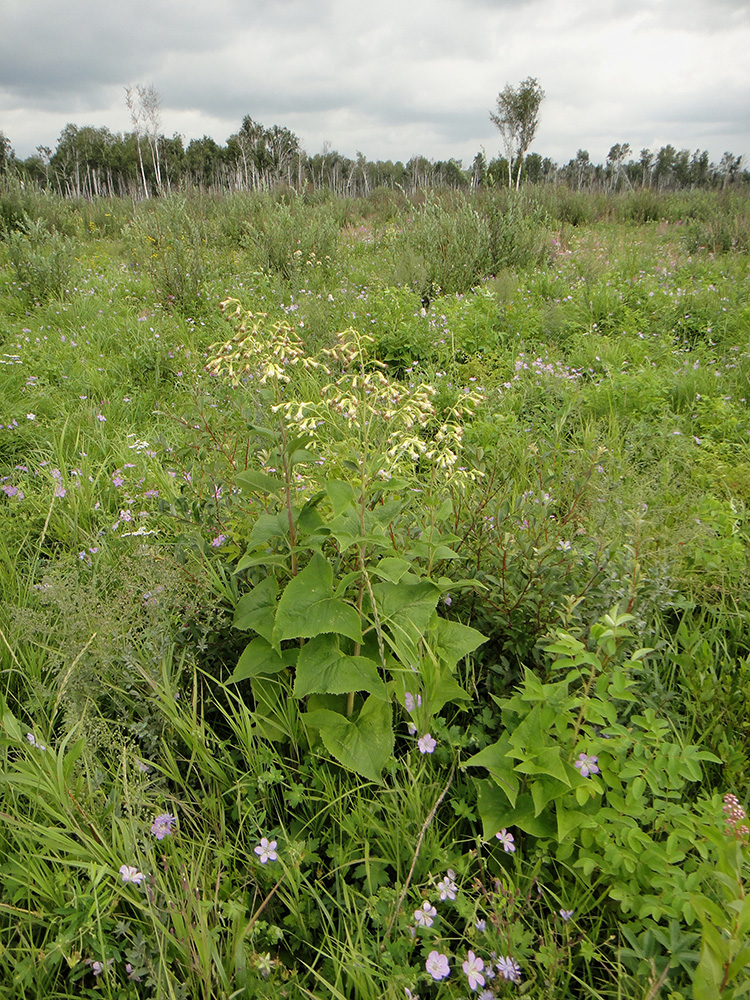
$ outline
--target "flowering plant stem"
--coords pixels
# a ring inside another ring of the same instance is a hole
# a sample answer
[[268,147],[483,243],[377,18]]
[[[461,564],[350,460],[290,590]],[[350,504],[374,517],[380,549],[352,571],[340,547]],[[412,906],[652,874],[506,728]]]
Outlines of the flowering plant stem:
[[436,814],[437,810],[449,790],[454,778],[456,769],[456,761],[454,761],[447,781],[444,787],[424,822],[419,835],[411,865],[402,890],[396,905],[392,913],[381,944],[381,951],[385,950],[386,944],[405,897],[410,885],[425,834]]

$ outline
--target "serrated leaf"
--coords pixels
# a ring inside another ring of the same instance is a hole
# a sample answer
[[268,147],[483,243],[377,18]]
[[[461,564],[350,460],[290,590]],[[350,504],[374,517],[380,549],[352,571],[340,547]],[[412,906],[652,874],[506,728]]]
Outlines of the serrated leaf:
[[390,702],[379,700],[371,695],[364,703],[357,719],[353,722],[337,713],[326,710],[311,711],[302,716],[307,725],[318,730],[328,752],[343,765],[370,780],[381,784],[381,773],[393,751],[395,741],[391,721],[392,712]]
[[259,636],[250,642],[241,655],[233,673],[228,679],[231,684],[250,678],[272,675],[279,672],[289,666],[294,665],[299,654],[299,649],[284,650],[280,653],[275,650],[266,639]]
[[272,641],[277,648],[282,641],[297,638],[311,638],[324,633],[338,633],[358,642],[362,640],[360,618],[356,609],[342,599],[333,596],[333,570],[329,562],[319,553],[315,553],[306,567],[288,583],[282,595],[277,608]]
[[303,698],[312,693],[328,693],[337,694],[360,691],[367,691],[384,700],[388,697],[385,685],[379,674],[377,663],[366,657],[346,655],[341,651],[337,635],[321,635],[309,640],[299,652],[294,689],[295,698]]
[[278,590],[278,585],[275,577],[269,575],[240,599],[235,608],[233,623],[234,627],[241,630],[253,630],[265,638],[268,642],[272,642],[272,636],[276,607],[276,598]]

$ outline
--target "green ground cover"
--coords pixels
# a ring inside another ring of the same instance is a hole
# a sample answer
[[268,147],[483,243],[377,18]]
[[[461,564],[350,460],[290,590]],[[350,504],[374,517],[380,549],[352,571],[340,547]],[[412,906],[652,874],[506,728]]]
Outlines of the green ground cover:
[[70,203],[32,191],[5,189],[0,204],[0,985],[12,997],[506,997],[736,998],[750,993],[750,858],[747,830],[750,706],[750,289],[748,200],[716,194],[573,196],[563,189],[414,198],[381,189],[361,201],[279,194]]

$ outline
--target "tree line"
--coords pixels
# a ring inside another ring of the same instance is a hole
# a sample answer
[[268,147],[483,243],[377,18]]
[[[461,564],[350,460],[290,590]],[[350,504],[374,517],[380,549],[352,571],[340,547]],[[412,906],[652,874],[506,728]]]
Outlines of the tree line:
[[32,157],[17,158],[8,135],[0,130],[0,175],[71,197],[121,196],[141,199],[190,188],[213,192],[265,190],[284,184],[299,191],[326,190],[345,196],[367,195],[377,187],[401,188],[408,194],[427,188],[467,189],[528,184],[563,184],[575,190],[592,191],[651,188],[663,191],[691,188],[720,188],[750,184],[750,171],[743,169],[744,157],[726,151],[718,164],[711,162],[708,152],[664,146],[655,152],[644,148],[636,158],[627,141],[613,145],[604,164],[592,164],[588,151],[580,148],[573,159],[562,165],[529,150],[534,137],[544,93],[535,78],[528,78],[516,88],[509,85],[498,95],[496,111],[489,116],[501,133],[504,153],[488,160],[482,149],[466,169],[460,159],[433,160],[417,155],[407,161],[369,160],[359,151],[354,160],[327,146],[313,156],[304,151],[296,134],[282,125],[266,127],[246,114],[237,130],[221,145],[208,135],[186,143],[181,135],[165,136],[161,130],[160,97],[153,87],[125,88],[132,129],[118,134],[105,127],[65,125],[54,149],[39,145]]

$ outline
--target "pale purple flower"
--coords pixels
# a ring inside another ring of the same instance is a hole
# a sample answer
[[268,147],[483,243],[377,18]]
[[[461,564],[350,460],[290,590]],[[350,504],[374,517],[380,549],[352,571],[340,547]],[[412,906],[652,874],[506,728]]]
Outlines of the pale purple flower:
[[404,702],[406,710],[410,713],[414,711],[416,707],[420,707],[422,703],[421,695],[417,695],[416,700],[412,692],[406,691],[404,697]]
[[414,911],[414,920],[416,924],[427,928],[431,927],[437,914],[435,907],[429,901],[425,901],[420,908]]
[[574,910],[559,909],[559,913],[561,917],[564,922],[568,922],[573,915]]
[[410,736],[416,735],[417,731],[417,727],[411,722],[407,722],[407,729]]
[[141,981],[141,976],[137,975],[135,971],[130,963],[126,963],[126,971],[128,975],[128,979],[139,982]]
[[37,740],[33,733],[30,732],[26,734],[26,738],[30,745],[41,751],[46,751],[46,746]]
[[448,869],[446,876],[437,884],[437,888],[440,894],[440,899],[444,901],[445,899],[455,900],[456,896],[457,887],[455,883],[455,873],[452,869]]
[[436,741],[428,732],[418,739],[418,745],[419,749],[422,754],[431,754],[434,750],[436,746]]
[[486,920],[480,918],[475,921],[475,927],[477,931],[482,932],[486,931]]
[[490,989],[484,989],[478,996],[478,1000],[495,1000],[494,995]]
[[506,853],[514,853],[516,849],[513,835],[504,828],[503,828],[494,836],[501,842]]
[[104,415],[100,414],[96,414],[96,419],[101,422],[106,422],[106,418]]
[[504,979],[515,982],[520,982],[521,976],[521,971],[520,966],[509,956],[507,957],[500,957],[497,961],[496,965],[498,972],[502,975]]
[[450,976],[450,969],[447,956],[433,949],[429,954],[425,964],[426,970],[436,982]]
[[469,950],[467,960],[463,962],[462,967],[464,973],[468,979],[469,988],[474,992],[479,986],[485,986],[485,979],[482,973],[484,969],[484,963],[482,959],[476,956],[472,950]]
[[110,968],[114,963],[114,958],[109,958],[106,962],[96,961],[91,962],[92,971],[95,977],[98,977],[106,968]]
[[159,815],[155,818],[151,827],[150,831],[157,840],[162,840],[173,833],[173,828],[176,821],[176,817],[168,813],[164,813]]
[[450,594],[449,593],[444,596],[443,600],[445,605],[449,607],[452,603],[452,599]]
[[407,1000],[420,1000],[419,996],[411,991],[408,987],[404,987],[404,990]]
[[255,847],[254,851],[259,857],[261,863],[266,864],[269,860],[274,861],[278,859],[276,851],[277,841],[274,840],[269,842],[266,837],[262,837],[259,844]]
[[220,534],[212,539],[211,544],[212,547],[219,547],[223,544],[226,539],[226,535]]
[[598,774],[600,770],[597,765],[598,757],[588,755],[582,752],[574,765],[579,771],[582,777],[586,778],[591,775]]
[[129,882],[139,886],[145,875],[135,867],[126,865],[123,865],[118,869],[124,884]]

